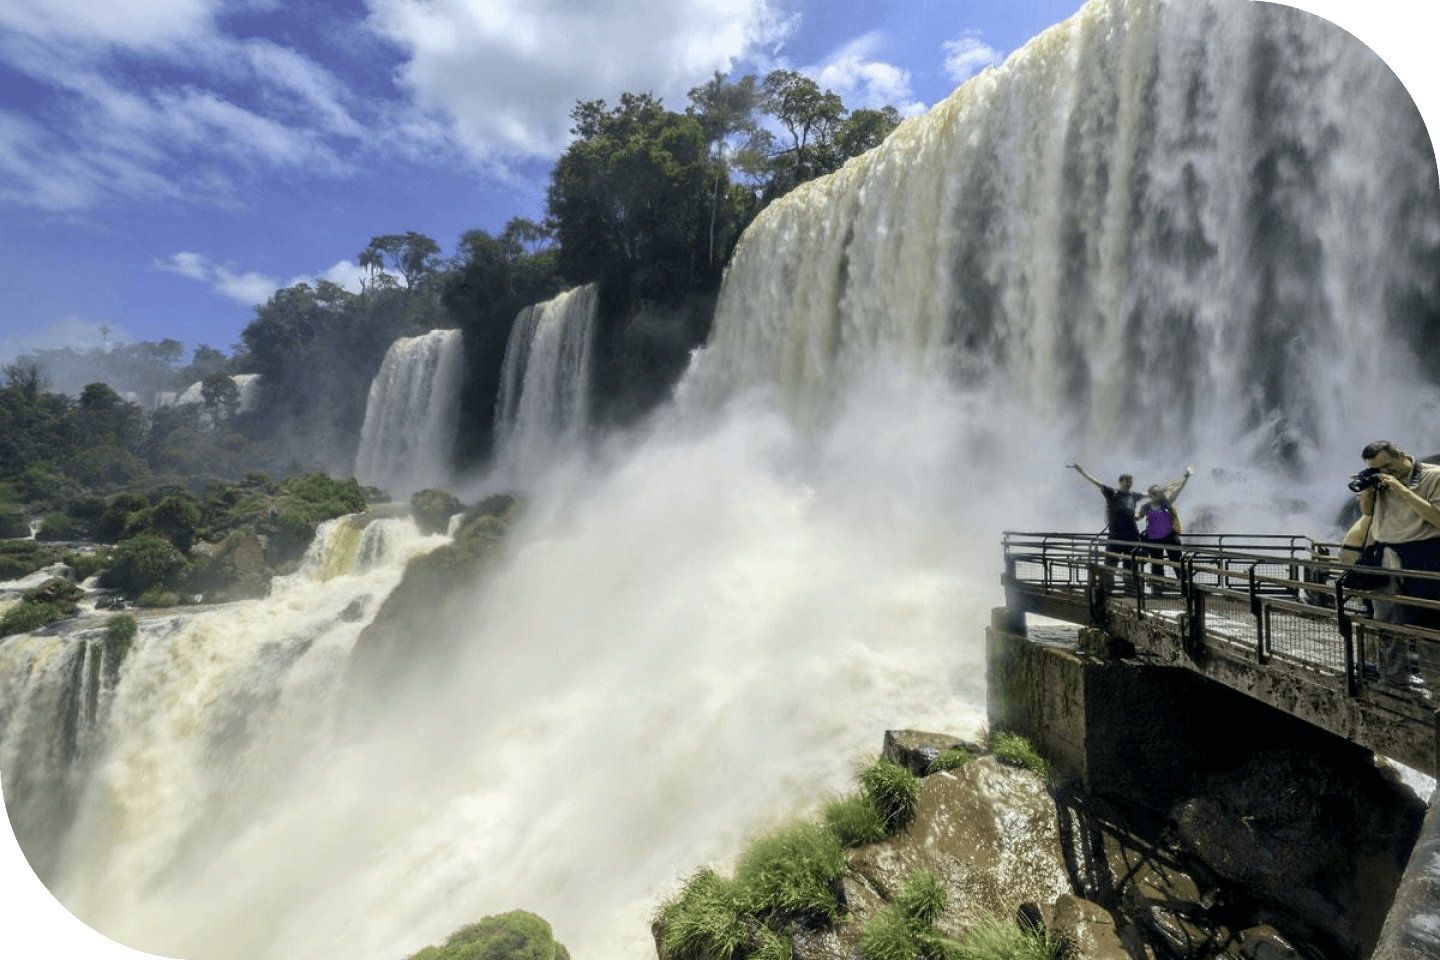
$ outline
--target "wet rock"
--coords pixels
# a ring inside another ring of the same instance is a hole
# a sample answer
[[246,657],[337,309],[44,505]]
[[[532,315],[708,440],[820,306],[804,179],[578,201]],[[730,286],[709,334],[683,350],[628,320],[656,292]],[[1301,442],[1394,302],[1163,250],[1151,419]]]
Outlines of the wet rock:
[[931,765],[939,755],[954,747],[961,747],[976,755],[983,753],[983,748],[952,735],[906,730],[890,730],[885,733],[882,756],[903,767],[918,776],[926,776],[930,771]]
[[1130,955],[1120,937],[1114,916],[1099,905],[1067,892],[1055,900],[1046,926],[1053,938],[1062,939],[1072,946],[1073,955],[1088,960],[1130,960]]

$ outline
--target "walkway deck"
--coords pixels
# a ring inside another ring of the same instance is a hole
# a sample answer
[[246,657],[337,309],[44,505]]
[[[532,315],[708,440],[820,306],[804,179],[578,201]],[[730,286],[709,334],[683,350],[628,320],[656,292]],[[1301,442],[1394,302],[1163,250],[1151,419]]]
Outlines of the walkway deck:
[[[1434,777],[1440,769],[1440,630],[1383,622],[1375,615],[1391,597],[1383,593],[1345,589],[1338,581],[1345,568],[1325,554],[1326,546],[1302,537],[1187,535],[1178,571],[1168,561],[1158,575],[1148,563],[1129,565],[1129,552],[1107,553],[1103,537],[1048,532],[1004,534],[1006,604],[1018,618],[1028,613],[1099,629],[1120,642],[1120,653],[1196,672]],[[1381,680],[1377,666],[1383,647],[1409,658],[1410,673],[1397,681]],[[1440,620],[1440,605],[1416,600],[1410,609],[1432,611]]]

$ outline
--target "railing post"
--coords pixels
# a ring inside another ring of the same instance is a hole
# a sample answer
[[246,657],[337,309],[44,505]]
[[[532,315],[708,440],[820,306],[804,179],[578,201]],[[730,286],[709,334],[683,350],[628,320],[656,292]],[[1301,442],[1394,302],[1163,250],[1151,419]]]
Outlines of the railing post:
[[[1204,594],[1193,582],[1193,568],[1190,574],[1191,588],[1185,603],[1186,619],[1183,643],[1186,651],[1192,658],[1198,655],[1204,648],[1205,618]],[[1192,565],[1194,558],[1187,558]]]
[[1335,581],[1335,597],[1336,623],[1341,636],[1348,695],[1356,698],[1361,694],[1363,677],[1362,672],[1363,656],[1357,656],[1354,626],[1345,608],[1346,599],[1342,576]]
[[1260,599],[1256,572],[1258,563],[1252,562],[1248,571],[1248,589],[1251,612],[1256,622],[1256,650],[1257,662],[1262,665],[1268,662],[1268,639],[1263,604]]

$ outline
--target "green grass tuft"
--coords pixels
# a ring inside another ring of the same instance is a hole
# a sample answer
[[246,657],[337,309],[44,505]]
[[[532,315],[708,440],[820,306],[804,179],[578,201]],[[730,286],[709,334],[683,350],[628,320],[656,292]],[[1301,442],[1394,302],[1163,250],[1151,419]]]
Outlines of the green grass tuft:
[[965,933],[953,955],[953,960],[1055,960],[1064,955],[1064,944],[1052,938],[1044,930],[991,916],[979,922]]
[[932,926],[945,909],[948,897],[946,887],[938,875],[928,870],[919,870],[911,874],[895,898],[894,905],[911,923],[914,930],[924,930]]
[[742,914],[736,882],[721,877],[708,868],[695,875],[688,883],[678,898],[662,909],[661,918],[664,925],[663,946],[665,955],[680,960],[729,960],[745,938],[746,926]]
[[920,960],[921,947],[908,920],[900,910],[893,906],[882,911],[865,924],[858,943],[859,953],[869,960]]
[[920,780],[911,772],[890,760],[882,758],[860,773],[860,781],[884,820],[886,831],[891,832],[903,828],[912,820],[918,804]]
[[830,803],[824,809],[822,815],[823,822],[836,836],[843,847],[852,848],[883,840],[886,834],[885,820],[868,793],[856,793]]
[[996,731],[989,734],[987,746],[997,756],[1030,769],[1044,778],[1048,776],[1048,764],[1027,740],[1018,734],[1006,731]]
[[845,873],[847,863],[839,840],[828,827],[806,821],[789,825],[760,838],[742,856],[737,867],[735,881],[740,889],[743,907],[758,917],[796,917],[819,918],[834,922],[841,911],[831,884]]
[[927,773],[935,773],[955,769],[971,762],[974,758],[972,754],[963,747],[955,746],[940,753],[928,766]]

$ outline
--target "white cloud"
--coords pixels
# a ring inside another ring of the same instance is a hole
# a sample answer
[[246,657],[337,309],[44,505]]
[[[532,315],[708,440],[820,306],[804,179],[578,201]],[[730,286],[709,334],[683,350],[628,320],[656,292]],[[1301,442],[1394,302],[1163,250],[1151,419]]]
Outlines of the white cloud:
[[815,67],[804,71],[824,89],[832,90],[839,95],[848,109],[866,108],[875,109],[893,105],[903,115],[908,116],[923,112],[924,104],[914,99],[910,72],[875,58],[875,53],[883,42],[880,34],[872,32],[852,40]]
[[202,254],[193,252],[179,252],[164,260],[156,260],[153,265],[155,269],[176,274],[204,284],[214,291],[244,306],[254,306],[267,300],[281,285],[277,279],[254,271],[239,271],[229,265],[217,263]]
[[452,132],[475,156],[548,156],[559,152],[567,141],[571,111],[578,100],[603,99],[614,103],[622,92],[652,92],[673,109],[683,108],[687,91],[718,71],[726,72],[749,51],[770,46],[794,26],[766,0],[557,0],[539,5],[530,0],[371,0],[371,28],[404,50],[408,57],[400,78],[420,106],[453,120]]
[[207,29],[224,0],[37,0],[3,0],[0,4],[0,22],[11,30],[34,37],[63,42],[73,48],[77,44],[147,49],[168,45]]
[[203,254],[192,252],[179,252],[164,260],[156,260],[153,265],[155,269],[176,274],[204,284],[212,290],[244,306],[256,306],[264,303],[279,289],[304,283],[314,286],[321,280],[330,281],[353,293],[361,292],[361,280],[367,275],[365,270],[349,260],[341,260],[318,275],[300,273],[286,281],[255,271],[242,271],[230,265],[215,262]]
[[942,46],[945,56],[944,68],[948,76],[957,83],[963,82],[988,67],[997,66],[1004,62],[1005,53],[990,46],[980,39],[978,33],[972,31],[961,37],[947,41]]

